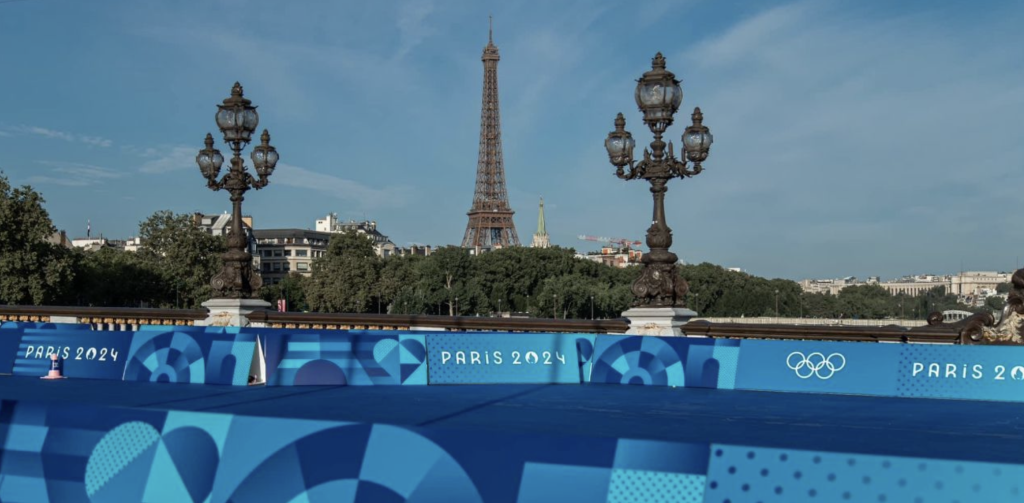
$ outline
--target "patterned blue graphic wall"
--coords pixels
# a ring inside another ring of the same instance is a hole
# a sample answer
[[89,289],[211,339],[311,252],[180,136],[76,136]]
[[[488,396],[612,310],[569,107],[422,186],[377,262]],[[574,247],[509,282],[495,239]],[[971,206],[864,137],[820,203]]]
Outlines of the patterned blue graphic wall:
[[1010,503],[1024,500],[1024,466],[1006,464],[792,450],[743,446],[712,445],[705,501],[717,503],[796,503],[847,502],[913,503],[917,502]]
[[739,341],[727,340],[672,338],[633,336],[599,335],[596,339],[589,382],[604,383],[733,389],[735,384],[739,353]]
[[996,503],[1020,501],[1024,482],[1024,466],[1018,465],[727,445],[481,431],[419,429],[387,425],[238,416],[220,414],[123,409],[1,401],[0,412],[0,502],[259,502],[338,501],[350,503],[447,503],[454,502],[521,503],[589,502],[700,503],[863,501],[880,502],[951,501]]
[[879,396],[987,400],[1024,402],[1024,347],[999,347],[807,341],[738,340],[598,335],[590,362],[592,369],[585,381],[597,383],[672,386],[770,391],[874,395]]
[[7,502],[242,502],[342,501],[356,503],[412,502],[417,503],[483,502],[512,503],[636,501],[638,493],[645,502],[702,502],[710,448],[705,444],[686,444],[606,438],[558,437],[479,431],[440,431],[371,424],[250,417],[203,413],[142,410],[100,409],[71,405],[48,405],[0,401],[0,429],[5,433],[0,451],[0,500]]
[[256,346],[256,334],[232,333],[222,330],[211,330],[200,332],[196,330],[186,331],[182,330],[164,331],[151,329],[134,332],[123,377],[127,381],[138,381],[238,385],[247,385]]
[[50,353],[62,355],[67,377],[164,382],[246,385],[252,374],[254,359],[265,357],[265,377],[268,385],[403,385],[519,383],[596,383],[695,387],[704,388],[1024,402],[1024,347],[999,347],[806,341],[739,340],[580,334],[404,332],[392,331],[326,331],[225,327],[144,327],[136,332],[90,331],[88,326],[41,323],[5,323],[0,326],[0,373],[42,377],[49,368]]

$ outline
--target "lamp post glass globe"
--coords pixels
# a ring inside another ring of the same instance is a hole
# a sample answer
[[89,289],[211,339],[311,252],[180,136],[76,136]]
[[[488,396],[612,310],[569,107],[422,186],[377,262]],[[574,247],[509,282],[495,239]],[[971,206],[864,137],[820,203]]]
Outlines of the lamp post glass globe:
[[664,56],[659,52],[652,61],[652,69],[644,74],[638,82],[635,92],[635,100],[638,107],[644,114],[644,120],[650,125],[660,124],[663,129],[672,123],[673,117],[682,102],[683,93],[678,81],[672,72],[666,70]]
[[605,142],[605,146],[609,156],[610,162],[617,167],[622,167],[629,163],[631,157],[635,146],[635,141],[630,133],[624,129],[625,125],[625,119],[620,112],[615,121],[615,130],[609,133],[608,137]]
[[697,164],[703,161],[707,158],[710,147],[713,142],[713,137],[707,127],[703,125],[703,116],[699,107],[696,107],[692,115],[692,125],[687,128],[682,137],[683,146],[687,159]]
[[224,161],[223,157],[219,150],[213,148],[213,140],[212,135],[208,133],[205,139],[205,148],[199,151],[196,160],[200,168],[202,174],[205,178],[210,179],[217,178]]
[[269,144],[270,136],[268,131],[265,129],[261,137],[261,144],[255,147],[251,154],[251,158],[258,174],[262,177],[269,177],[273,172],[276,166],[279,156],[275,148]]
[[703,131],[689,131],[683,135],[683,142],[686,152],[707,150],[713,142],[713,138],[710,132]]
[[218,105],[218,111],[215,117],[219,128],[222,132],[226,142],[235,143],[248,143],[259,122],[259,118],[255,106],[251,106],[251,101],[244,98],[241,84],[236,82],[232,89],[230,97],[224,100],[222,105]]

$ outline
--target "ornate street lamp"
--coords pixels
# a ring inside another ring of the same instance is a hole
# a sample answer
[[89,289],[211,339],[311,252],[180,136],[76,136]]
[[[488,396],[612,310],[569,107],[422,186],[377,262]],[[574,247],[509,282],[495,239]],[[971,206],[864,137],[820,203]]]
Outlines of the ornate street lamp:
[[242,86],[236,82],[231,91],[231,96],[218,105],[216,121],[225,141],[233,151],[229,171],[222,178],[218,178],[224,158],[218,150],[213,148],[214,141],[211,134],[206,134],[205,145],[195,159],[210,189],[217,191],[224,189],[230,193],[232,205],[232,220],[227,239],[227,252],[223,255],[224,267],[210,282],[216,298],[244,299],[255,298],[263,280],[253,267],[251,254],[246,250],[247,241],[242,226],[242,213],[241,208],[245,192],[251,188],[257,190],[266,186],[279,158],[276,149],[269,144],[270,136],[267,130],[262,131],[261,144],[253,148],[251,158],[258,178],[254,178],[246,169],[241,154],[243,147],[248,144],[260,120],[255,108],[249,99],[244,98]]
[[[611,164],[616,165],[616,176],[624,180],[641,179],[650,181],[654,202],[653,221],[645,236],[650,252],[642,257],[643,269],[639,278],[633,283],[634,307],[668,308],[685,307],[688,284],[679,274],[677,267],[678,256],[668,250],[673,241],[671,231],[666,222],[664,204],[667,180],[696,176],[702,172],[702,162],[707,158],[712,141],[712,134],[702,123],[703,117],[699,108],[694,109],[691,126],[687,127],[682,136],[684,159],[678,160],[674,157],[673,144],[662,141],[662,135],[672,123],[683,98],[682,90],[673,73],[666,70],[664,58],[660,52],[653,58],[652,68],[639,79],[635,94],[636,103],[644,116],[643,121],[655,136],[649,150],[645,148],[643,160],[636,162],[633,155],[635,144],[631,134],[625,130],[625,119],[620,112],[615,119],[615,130],[609,134],[605,144]],[[690,169],[687,160],[694,166]]]

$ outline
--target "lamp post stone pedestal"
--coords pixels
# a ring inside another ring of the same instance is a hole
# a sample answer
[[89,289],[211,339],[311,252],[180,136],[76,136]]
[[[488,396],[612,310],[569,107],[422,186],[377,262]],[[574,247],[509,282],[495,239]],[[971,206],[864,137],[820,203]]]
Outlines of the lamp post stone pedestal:
[[209,315],[202,324],[206,326],[236,326],[240,327],[253,326],[247,317],[254,312],[270,310],[271,303],[258,299],[242,299],[222,298],[209,300],[200,304],[209,311]]
[[625,334],[630,335],[663,336],[686,336],[681,327],[698,314],[689,308],[665,307],[654,308],[644,307],[635,307],[623,312],[623,317],[629,319],[629,328]]

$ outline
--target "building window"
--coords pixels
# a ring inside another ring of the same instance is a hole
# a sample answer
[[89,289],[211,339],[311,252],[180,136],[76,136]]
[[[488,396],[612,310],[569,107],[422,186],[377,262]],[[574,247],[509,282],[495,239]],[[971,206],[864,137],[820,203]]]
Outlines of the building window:
[[270,263],[263,263],[262,266],[262,270],[265,272],[270,272]]
[[280,269],[281,264],[276,262],[274,263],[273,264],[273,270],[274,272],[278,272],[282,269]]
[[284,256],[287,257],[291,257],[292,255],[292,250],[288,249],[284,250]]
[[297,257],[307,257],[308,255],[308,250],[302,249],[298,250],[296,250],[295,255]]
[[287,272],[290,271],[290,264],[286,262],[283,265],[283,271]]
[[307,271],[309,270],[308,263],[304,262],[300,262],[296,264],[296,267],[298,271]]
[[274,256],[277,257],[281,257],[283,256],[282,251],[283,250],[274,250]]

